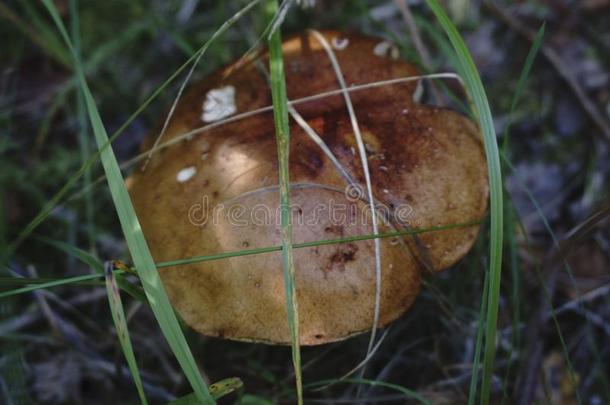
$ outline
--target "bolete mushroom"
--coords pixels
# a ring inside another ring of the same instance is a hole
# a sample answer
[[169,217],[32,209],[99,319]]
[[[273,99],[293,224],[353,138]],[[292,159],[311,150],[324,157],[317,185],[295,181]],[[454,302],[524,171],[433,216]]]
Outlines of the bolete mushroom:
[[[271,96],[264,68],[269,64],[266,53],[255,60],[221,69],[192,88],[179,102],[162,142],[185,138],[155,152],[145,170],[135,170],[129,181],[130,193],[155,261],[161,261],[279,245],[278,172],[273,115],[269,111],[238,118],[244,113],[271,105]],[[423,105],[413,100],[417,82],[413,81],[349,92],[365,147],[375,203],[379,208],[380,232],[437,227],[480,220],[486,212],[488,194],[485,158],[478,128],[466,117],[447,109]],[[364,175],[352,123],[342,93],[312,98],[294,105],[302,122],[291,120],[290,169],[294,243],[373,234],[371,203],[366,199]],[[286,312],[281,252],[234,257],[160,269],[161,276],[175,309],[191,327],[203,334],[238,340],[282,344],[290,342]],[[372,328],[376,288],[374,244],[371,239],[294,249],[301,344],[311,345],[340,340]],[[288,39],[283,44],[288,98],[293,101],[341,88],[324,42],[330,45],[348,87],[389,79],[418,75],[415,67],[398,59],[396,49],[388,42],[364,36],[327,31],[322,33],[325,40],[309,32]],[[469,250],[479,231],[476,225],[408,236],[381,239],[381,299],[379,325],[384,326],[404,313],[417,295],[423,270],[440,271],[455,263]],[[142,150],[149,150],[159,132],[155,132],[143,143]],[[214,124],[198,134],[196,128]]]

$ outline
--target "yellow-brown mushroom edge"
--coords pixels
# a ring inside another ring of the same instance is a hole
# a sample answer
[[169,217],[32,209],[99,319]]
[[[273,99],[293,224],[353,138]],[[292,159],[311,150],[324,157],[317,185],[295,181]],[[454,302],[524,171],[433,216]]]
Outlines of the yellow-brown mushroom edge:
[[[133,202],[155,261],[163,261],[281,244],[276,218],[240,221],[235,210],[244,209],[255,219],[254,207],[266,207],[267,213],[278,212],[278,170],[272,113],[261,113],[243,120],[226,123],[156,152],[145,171],[137,168],[128,181]],[[470,120],[450,110],[423,105],[412,101],[416,82],[351,92],[351,97],[366,147],[375,200],[394,210],[403,209],[402,220],[383,223],[380,232],[409,228],[418,229],[479,221],[487,210],[488,188],[485,158],[478,129]],[[276,252],[209,261],[159,270],[172,303],[187,324],[204,335],[285,345],[290,342],[286,312],[281,253]],[[294,253],[301,345],[313,345],[340,340],[372,328],[375,292],[375,265],[373,240],[295,249]],[[346,181],[329,159],[299,125],[291,120],[290,166],[291,198],[296,211],[293,240],[298,243],[373,233],[367,201],[345,196]],[[478,225],[419,234],[417,238],[381,239],[381,301],[379,326],[384,326],[406,312],[419,291],[423,260],[435,272],[454,264],[468,252],[478,233]],[[271,95],[265,76],[254,61],[234,69],[234,65],[220,70],[193,87],[181,100],[162,141],[166,142],[215,120],[271,105]],[[400,60],[380,39],[328,31],[322,33],[332,45],[348,86],[418,74],[414,67]],[[338,95],[297,105],[297,110],[322,139],[352,178],[364,186],[363,172],[351,123],[342,96]],[[326,51],[313,35],[306,33],[283,42],[288,96],[292,100],[340,88]],[[320,207],[347,207],[343,223],[320,213]],[[144,152],[151,147],[158,132],[152,133],[142,145]],[[267,67],[267,55],[261,55],[257,63]],[[227,101],[231,104],[218,111],[212,108]],[[354,216],[362,218],[368,214],[369,221],[350,221]],[[221,203],[225,214],[214,211]]]

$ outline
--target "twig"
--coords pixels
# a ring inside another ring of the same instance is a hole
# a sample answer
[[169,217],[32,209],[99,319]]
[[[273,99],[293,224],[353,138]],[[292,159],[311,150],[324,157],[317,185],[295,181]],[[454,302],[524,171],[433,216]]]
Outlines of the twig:
[[394,2],[400,11],[407,26],[411,35],[413,43],[420,56],[425,67],[429,69],[432,65],[430,55],[428,51],[421,38],[419,31],[409,7],[407,0],[395,0]]
[[[596,105],[589,97],[578,82],[567,64],[555,50],[547,45],[542,44],[541,49],[542,53],[558,73],[567,83],[578,99],[584,109],[590,117],[599,128],[608,142],[610,142],[610,124],[600,111]],[[483,3],[486,8],[498,17],[512,29],[533,43],[536,33],[525,26],[519,21],[491,2],[487,1]]]
[[[556,316],[570,310],[578,310],[584,302],[589,302],[601,297],[607,296],[610,291],[610,284],[606,284],[599,287],[579,296],[578,298],[567,302],[553,311]],[[546,316],[547,319],[551,319],[552,313],[548,312]]]
[[[408,0],[395,0],[394,2],[402,14],[404,21],[408,28],[414,45],[421,58],[422,63],[425,69],[429,72],[432,70],[432,64],[430,54],[427,48],[423,42],[417,26],[409,7]],[[435,85],[434,82],[431,82],[431,90],[437,105],[442,104],[443,97],[441,93]]]

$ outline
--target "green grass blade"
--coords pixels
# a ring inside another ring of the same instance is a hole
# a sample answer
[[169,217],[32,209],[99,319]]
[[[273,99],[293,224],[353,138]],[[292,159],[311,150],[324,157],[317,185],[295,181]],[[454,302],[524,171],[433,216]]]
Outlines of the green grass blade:
[[485,274],[483,293],[481,299],[481,305],[479,317],[479,324],[477,330],[472,376],[471,378],[469,390],[468,405],[472,405],[475,403],[476,395],[476,390],[479,377],[478,375],[480,366],[481,349],[483,340],[484,320],[487,309],[487,300],[489,284],[489,273]]
[[[553,304],[551,293],[542,274],[541,269],[537,265],[536,272],[541,284],[544,296],[549,305],[550,313],[552,319],[556,330],[563,353],[565,362],[568,370],[568,375],[573,386],[578,386],[577,375],[570,358],[570,353],[561,329]],[[521,188],[525,191],[541,220],[546,230],[552,239],[554,247],[559,251],[561,246],[542,208],[523,178],[519,174],[514,166],[507,156],[503,154],[502,157],[504,164],[510,169]],[[562,256],[562,261],[571,283],[575,290],[577,300],[580,295],[569,263]],[[582,403],[578,389],[575,393],[578,404]]]
[[[85,105],[82,93],[77,91],[76,94],[76,113],[78,125],[78,140],[80,153],[82,162],[86,162],[91,153],[91,147],[88,132],[88,124]],[[71,28],[71,37],[74,45],[74,49],[78,58],[81,59],[80,17],[78,10],[78,0],[70,0],[69,4]],[[93,252],[95,248],[95,232],[94,213],[95,207],[92,193],[88,193],[85,197],[85,218],[88,241],[88,246]],[[91,167],[85,171],[83,181],[83,187],[86,188],[90,187],[92,180]]]
[[237,405],[276,405],[276,403],[261,397],[249,394],[245,394],[234,404]]
[[55,240],[45,237],[37,237],[36,239],[66,253],[84,263],[97,273],[103,276],[104,272],[104,266],[99,260],[89,253],[64,242]]
[[[479,225],[481,221],[474,221],[465,223],[390,232],[375,234],[358,235],[347,237],[312,241],[293,244],[293,249],[308,248],[319,246],[345,243],[368,240],[398,237],[430,232],[436,232],[451,229]],[[102,277],[101,271],[98,275],[87,275],[84,281],[80,279],[81,276],[58,279],[0,277],[0,284],[22,285],[37,284],[25,290],[15,290],[2,293],[0,297],[21,294],[39,289],[72,284],[92,284],[91,281]],[[260,248],[232,251],[155,263],[156,268],[164,268],[222,259],[282,251],[283,246],[272,246]],[[95,258],[88,253],[63,242],[51,240],[39,236],[40,241],[46,242],[87,263],[92,260],[97,263],[96,267],[102,265]],[[140,289],[123,278],[126,274],[118,270],[116,276],[119,283],[119,287],[136,299],[148,304],[146,298],[142,293]],[[48,282],[53,284],[47,285],[41,285]]]
[[[48,244],[83,262],[100,275],[104,274],[103,264],[95,257],[91,254],[85,251],[64,242],[50,239],[45,237],[38,237],[37,240]],[[135,285],[125,278],[125,274],[119,273],[117,272],[116,277],[119,287],[135,299],[141,302],[148,304],[146,297],[141,287]]]
[[143,388],[141,379],[133,350],[120,294],[113,271],[113,266],[111,262],[107,262],[104,271],[106,287],[108,296],[108,300],[111,311],[113,321],[122,350],[138,392],[141,403],[145,405],[148,404]]
[[518,80],[515,92],[512,99],[509,114],[509,119],[504,132],[504,140],[502,148],[505,153],[507,152],[510,127],[512,123],[512,117],[523,92],[531,71],[533,64],[542,44],[545,32],[545,24],[544,22],[536,35],[526,58]]
[[[521,312],[521,304],[520,300],[521,288],[521,269],[518,267],[516,234],[518,219],[518,214],[510,200],[510,196],[506,194],[506,232],[507,244],[511,274],[512,295],[511,293],[513,315],[511,344],[508,356],[509,362],[506,368],[504,382],[503,386],[504,394],[502,403],[509,400],[509,396],[507,392],[508,381],[513,363],[512,358],[514,349],[519,351],[520,341],[520,336],[518,328]],[[502,156],[506,156],[508,152],[510,133],[514,112],[529,78],[532,66],[538,53],[544,37],[545,29],[545,23],[543,23],[538,32],[527,55],[520,73],[515,92],[512,99],[507,123],[503,135]]]
[[[291,216],[290,207],[289,152],[290,135],[289,133],[288,110],[280,29],[278,28],[269,36],[269,54],[270,76],[277,147],[279,172],[280,216],[281,230],[282,252],[284,268],[284,279],[286,299],[286,307],[290,333],[293,365],[295,373],[297,397],[297,401],[299,405],[303,403],[299,332],[299,323],[295,281],[295,271],[293,257]],[[271,17],[275,16],[278,7],[277,0],[268,0],[266,10]]]
[[7,2],[0,3],[0,19],[5,19],[12,24],[25,35],[28,39],[41,48],[41,50],[49,55],[52,59],[68,68],[71,68],[69,55],[66,50],[62,45],[56,34],[39,15],[35,7],[28,1],[18,2],[24,13],[27,14],[29,21],[35,28],[32,27],[20,19],[19,15],[6,5]]
[[109,141],[107,134],[83,73],[80,61],[76,56],[69,37],[53,3],[49,0],[42,0],[47,8],[61,33],[75,60],[74,66],[79,78],[81,90],[84,96],[88,114],[98,147],[101,151],[101,158],[114,204],[133,260],[141,280],[152,310],[170,346],[199,400],[208,403],[214,403],[201,376],[168,298],[143,235],[139,222],[127,191],[115,156],[112,148],[104,148]]
[[[35,284],[7,291],[0,292],[0,299],[41,289],[45,289],[64,285],[75,284],[86,282],[89,282],[93,280],[99,280],[102,276],[99,274],[88,274],[90,275],[85,275],[66,278],[45,282]],[[33,280],[27,280],[31,282]]]
[[[433,232],[471,226],[480,224],[479,220],[465,223],[423,228],[405,230],[373,234],[356,235],[354,236],[330,239],[324,239],[307,242],[296,243],[292,245],[293,249],[297,249],[304,248],[361,241],[414,235],[422,233]],[[198,256],[157,263],[158,268],[168,267],[196,263],[204,261],[224,259],[226,258],[282,251],[282,246],[271,246],[254,249],[242,249],[238,251],[232,251],[202,256]]]
[[537,55],[542,44],[545,33],[545,29],[546,23],[543,23],[536,35],[527,56],[519,78],[517,84],[514,96],[511,105],[510,113],[514,112],[516,106],[522,95],[525,85],[530,74],[533,63]]
[[475,64],[461,36],[454,25],[436,0],[426,0],[453,46],[463,73],[465,83],[475,106],[480,128],[483,134],[486,155],[487,159],[490,188],[491,227],[490,232],[489,291],[487,308],[484,359],[481,392],[481,403],[489,403],[494,359],[501,277],[503,226],[503,199],[502,176],[498,147],[491,113],[486,94]]

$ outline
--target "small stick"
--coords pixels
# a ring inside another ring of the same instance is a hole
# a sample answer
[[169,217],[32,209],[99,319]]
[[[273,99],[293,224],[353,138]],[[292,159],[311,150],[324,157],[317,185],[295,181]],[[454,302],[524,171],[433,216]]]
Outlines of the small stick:
[[[408,28],[415,47],[421,58],[423,66],[430,72],[432,68],[432,64],[430,54],[422,39],[408,4],[408,0],[395,0],[394,2],[400,11]],[[442,95],[433,82],[431,82],[431,88],[436,104],[440,105],[443,99]]]

